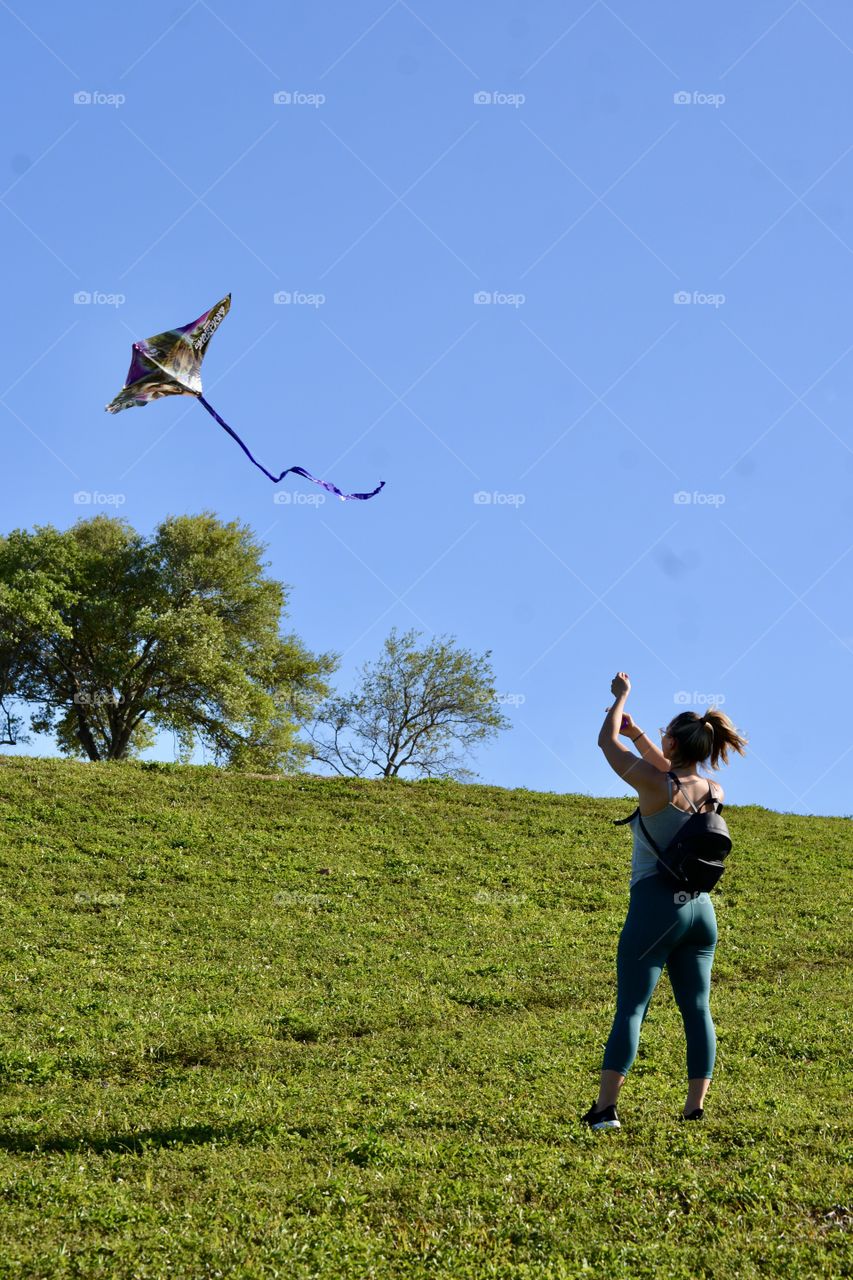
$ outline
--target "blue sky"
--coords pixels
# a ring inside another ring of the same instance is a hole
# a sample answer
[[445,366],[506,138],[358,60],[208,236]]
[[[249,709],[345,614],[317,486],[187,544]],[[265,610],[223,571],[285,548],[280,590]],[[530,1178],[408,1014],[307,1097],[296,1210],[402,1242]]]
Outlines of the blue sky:
[[[510,787],[625,795],[595,744],[615,671],[628,670],[634,685],[628,709],[653,735],[676,711],[719,703],[750,738],[749,754],[721,775],[729,801],[803,813],[851,814],[853,748],[846,704],[853,670],[853,323],[853,115],[853,12],[838,0],[694,6],[447,0],[294,3],[152,0],[144,7],[3,3],[5,159],[1,206],[6,316],[0,387],[5,456],[3,528],[60,525],[109,509],[149,532],[165,514],[206,510],[248,522],[267,543],[271,571],[292,586],[290,624],[312,647],[342,652],[341,689],[394,626],[453,635],[469,649],[489,650],[513,726],[475,762],[483,780]],[[297,463],[352,490],[388,483],[373,502],[339,504],[290,476],[277,492],[191,399],[173,399],[111,417],[102,408],[124,383],[132,340],[190,320],[230,290],[233,304],[205,359],[205,393],[272,471]]]

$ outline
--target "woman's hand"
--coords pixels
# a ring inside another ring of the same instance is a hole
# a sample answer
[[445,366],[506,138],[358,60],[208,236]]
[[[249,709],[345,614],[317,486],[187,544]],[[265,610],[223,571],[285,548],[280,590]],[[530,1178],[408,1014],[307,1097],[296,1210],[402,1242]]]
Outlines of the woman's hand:
[[611,682],[611,691],[616,698],[629,695],[631,688],[631,682],[626,672],[618,672]]
[[638,728],[630,715],[625,712],[622,717],[621,727],[619,731],[621,735],[631,738],[636,736],[636,729]]

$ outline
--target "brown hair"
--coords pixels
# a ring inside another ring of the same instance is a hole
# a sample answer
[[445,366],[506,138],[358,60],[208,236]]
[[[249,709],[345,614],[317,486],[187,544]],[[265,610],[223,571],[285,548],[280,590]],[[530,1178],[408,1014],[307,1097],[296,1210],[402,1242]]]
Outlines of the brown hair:
[[729,717],[716,708],[710,708],[702,717],[691,711],[682,712],[669,723],[668,732],[676,740],[678,761],[680,765],[700,764],[710,760],[710,767],[716,771],[720,758],[723,764],[728,764],[728,754],[730,749],[743,756],[748,739],[740,735]]

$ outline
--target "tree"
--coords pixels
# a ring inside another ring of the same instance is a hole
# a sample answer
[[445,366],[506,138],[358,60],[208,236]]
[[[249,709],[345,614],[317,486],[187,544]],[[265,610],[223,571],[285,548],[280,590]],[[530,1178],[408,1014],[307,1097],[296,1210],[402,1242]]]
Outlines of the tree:
[[399,637],[395,628],[385,642],[383,654],[374,664],[364,664],[356,690],[347,697],[333,697],[322,705],[309,732],[312,759],[331,766],[337,773],[362,776],[371,768],[381,777],[393,777],[408,768],[416,777],[470,778],[476,776],[464,766],[459,751],[468,752],[510,724],[498,707],[489,651],[479,656],[455,646],[453,639],[437,638],[421,648],[416,647],[422,633],[412,630]]
[[102,514],[62,532],[49,525],[0,537],[0,718],[0,733],[15,742],[22,724],[8,709],[12,697],[32,707],[30,725],[35,732],[54,732],[62,752],[95,760],[128,758],[152,742],[156,728],[174,731],[185,759],[198,741],[213,750],[215,760],[237,767],[276,769],[304,763],[309,748],[297,736],[301,724],[328,693],[326,678],[337,666],[332,654],[312,655],[295,635],[280,635],[280,621],[286,602],[286,586],[265,576],[261,547],[247,526],[220,522],[212,513],[166,518],[147,540],[123,521]]
[[27,740],[23,730],[23,723],[20,715],[15,712],[13,705],[20,668],[15,645],[7,638],[0,634],[0,745],[15,746],[18,742]]

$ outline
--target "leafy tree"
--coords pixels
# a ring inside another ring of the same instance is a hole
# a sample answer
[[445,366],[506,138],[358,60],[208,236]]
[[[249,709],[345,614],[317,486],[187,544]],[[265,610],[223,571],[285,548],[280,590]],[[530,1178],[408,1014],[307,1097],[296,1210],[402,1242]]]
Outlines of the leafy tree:
[[304,763],[309,748],[296,737],[301,724],[328,693],[326,678],[337,666],[334,656],[311,654],[295,635],[280,635],[280,621],[287,599],[284,585],[265,576],[261,547],[247,526],[221,522],[212,513],[166,518],[147,539],[123,521],[102,514],[62,532],[49,525],[0,537],[0,732],[14,742],[20,734],[21,720],[8,709],[12,698],[30,705],[32,730],[55,733],[61,751],[95,760],[128,758],[152,742],[156,728],[174,731],[185,760],[197,741],[212,749],[217,761],[244,768],[276,769]]
[[385,641],[383,655],[373,664],[364,664],[356,690],[347,697],[333,697],[321,706],[309,731],[312,759],[330,765],[337,773],[362,776],[370,770],[383,777],[397,776],[405,768],[417,777],[471,778],[477,775],[463,765],[464,754],[510,725],[497,704],[489,650],[480,656],[455,646],[453,639],[438,638],[419,648],[420,632],[411,630],[399,637],[395,628]]

